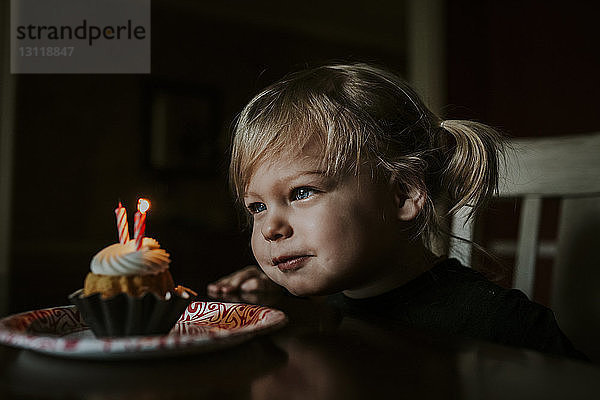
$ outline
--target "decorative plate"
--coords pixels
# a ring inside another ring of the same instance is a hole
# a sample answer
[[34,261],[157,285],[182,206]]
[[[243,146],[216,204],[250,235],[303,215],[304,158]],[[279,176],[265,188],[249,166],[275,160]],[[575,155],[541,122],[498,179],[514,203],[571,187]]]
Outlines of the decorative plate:
[[192,302],[184,312],[172,330],[167,335],[111,338],[96,338],[83,320],[76,306],[66,306],[37,310],[9,316],[0,320],[0,343],[15,347],[71,358],[103,359],[112,358],[140,358],[210,351],[240,343],[256,335],[265,333],[284,326],[287,322],[287,316],[281,311],[262,306],[239,303],[205,302]]

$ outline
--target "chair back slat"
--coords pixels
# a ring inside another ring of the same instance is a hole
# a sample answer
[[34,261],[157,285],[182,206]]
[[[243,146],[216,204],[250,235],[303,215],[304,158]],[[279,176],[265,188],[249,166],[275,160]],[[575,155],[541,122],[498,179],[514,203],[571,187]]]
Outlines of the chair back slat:
[[538,139],[519,139],[511,142],[515,152],[508,155],[506,165],[501,173],[501,178],[499,188],[500,195],[506,197],[516,197],[530,194],[534,194],[552,197],[564,197],[600,194],[600,176],[597,172],[600,168],[600,133]]
[[517,240],[516,259],[513,283],[513,287],[522,290],[531,299],[533,295],[536,259],[538,248],[538,234],[542,203],[542,198],[538,196],[526,196],[523,201],[519,221],[519,231]]
[[473,219],[467,219],[467,216],[470,211],[470,207],[463,207],[457,211],[457,212],[452,220],[451,232],[454,237],[450,238],[449,256],[460,260],[463,265],[471,267],[472,245],[469,241],[473,241]]

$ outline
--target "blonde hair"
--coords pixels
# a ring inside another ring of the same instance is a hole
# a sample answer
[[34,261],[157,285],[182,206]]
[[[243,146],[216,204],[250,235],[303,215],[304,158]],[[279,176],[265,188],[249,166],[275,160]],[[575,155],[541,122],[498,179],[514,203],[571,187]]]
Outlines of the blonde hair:
[[415,222],[415,235],[422,237],[427,245],[441,232],[441,216],[436,213],[436,203],[443,199],[449,206],[449,215],[465,205],[471,205],[473,214],[497,189],[500,156],[503,152],[503,137],[487,125],[471,121],[455,120],[442,121],[426,107],[414,90],[406,82],[389,72],[366,63],[327,65],[294,73],[266,88],[249,102],[238,117],[234,130],[230,168],[230,182],[236,198],[242,200],[251,176],[259,163],[273,154],[299,151],[316,140],[322,147],[322,169],[328,176],[341,177],[357,173],[366,165],[375,179],[384,179],[398,183],[403,190],[417,189],[426,195],[426,202]]

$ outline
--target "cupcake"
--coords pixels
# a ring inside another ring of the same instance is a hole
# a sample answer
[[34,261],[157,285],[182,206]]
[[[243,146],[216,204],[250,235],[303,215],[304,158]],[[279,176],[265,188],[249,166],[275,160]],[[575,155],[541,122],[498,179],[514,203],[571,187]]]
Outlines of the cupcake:
[[176,288],[169,270],[170,256],[155,239],[144,237],[141,248],[137,250],[135,240],[129,240],[124,243],[116,243],[103,249],[92,258],[90,270],[85,279],[83,288],[68,297],[79,309],[83,318],[97,337],[167,334],[175,324],[192,299],[194,292],[180,286]]
[[148,293],[153,293],[162,298],[175,287],[169,270],[170,256],[154,239],[145,237],[140,250],[136,252],[135,241],[131,240],[124,244],[116,243],[105,248],[93,257],[90,267],[90,271],[85,279],[83,293],[85,297],[98,292],[104,299],[121,293],[125,293],[136,297]]

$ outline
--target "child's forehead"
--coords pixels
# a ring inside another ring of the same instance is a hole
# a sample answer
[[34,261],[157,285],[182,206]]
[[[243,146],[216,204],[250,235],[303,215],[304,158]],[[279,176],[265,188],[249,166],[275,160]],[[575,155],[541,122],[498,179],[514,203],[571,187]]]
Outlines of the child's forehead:
[[254,162],[250,169],[254,172],[265,167],[286,168],[302,165],[322,164],[324,150],[323,146],[313,139],[302,146],[288,146],[270,149],[265,150]]
[[270,176],[271,178],[280,177],[280,178],[306,174],[308,172],[315,172],[322,171],[322,157],[312,152],[305,151],[295,152],[289,151],[287,152],[276,152],[267,154],[256,161],[249,174],[248,181],[250,185],[257,177],[264,178]]

